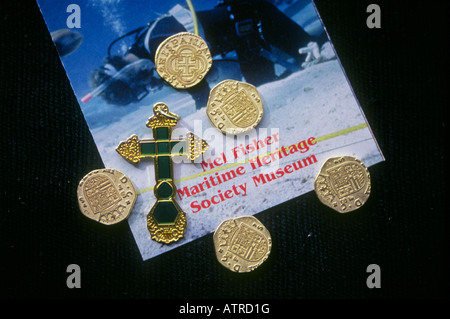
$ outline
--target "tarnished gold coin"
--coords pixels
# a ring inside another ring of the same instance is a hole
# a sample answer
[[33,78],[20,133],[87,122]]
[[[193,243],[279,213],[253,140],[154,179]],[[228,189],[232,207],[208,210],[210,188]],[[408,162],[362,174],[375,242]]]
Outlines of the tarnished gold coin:
[[329,158],[323,165],[318,175],[315,180],[314,185],[315,192],[322,203],[341,213],[346,213],[357,209],[363,205],[369,197],[371,189],[370,176],[369,172],[365,165],[358,159],[348,156]]
[[235,272],[249,272],[255,269],[263,263],[268,257],[270,253],[272,244],[270,233],[258,219],[252,216],[244,216],[223,221],[216,230],[213,237],[217,259],[223,266]]
[[247,131],[257,126],[263,117],[264,109],[261,98],[256,88],[252,85],[247,83],[234,80],[224,80],[216,85],[211,91],[208,100],[206,112],[209,119],[212,125],[224,133],[233,134],[239,134]]
[[182,89],[191,87],[197,84],[203,79],[210,69],[212,65],[212,59],[210,51],[207,44],[201,37],[191,33],[186,32],[182,32],[166,38],[158,47],[155,56],[155,64],[157,73],[172,86],[176,88]]
[[120,171],[112,169],[100,169],[89,172],[80,182],[77,191],[79,206],[82,213],[89,218],[106,225],[111,225],[120,222],[128,217],[135,202],[137,195],[134,187],[130,179]]

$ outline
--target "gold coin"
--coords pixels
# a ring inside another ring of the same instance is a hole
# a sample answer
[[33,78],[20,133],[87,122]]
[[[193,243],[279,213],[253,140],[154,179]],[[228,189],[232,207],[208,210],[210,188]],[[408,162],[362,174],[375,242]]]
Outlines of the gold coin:
[[224,80],[216,85],[211,91],[208,100],[206,112],[209,119],[213,126],[220,130],[225,134],[239,134],[247,131],[257,126],[263,117],[264,109],[260,95],[254,86],[247,83],[234,80]]
[[106,225],[110,225],[115,224],[127,218],[129,215],[137,197],[135,189],[130,179],[120,171],[112,169],[99,169],[90,172],[81,180],[78,186],[77,193],[79,206],[82,213],[89,218]]
[[212,59],[210,51],[206,43],[201,37],[191,33],[186,32],[182,32],[171,36],[164,40],[158,47],[155,56],[155,64],[157,73],[166,81],[171,85],[176,88],[182,89],[191,87],[197,84],[203,79],[210,69],[212,65]]
[[216,230],[213,237],[217,259],[223,266],[234,272],[249,272],[255,269],[263,263],[268,257],[271,250],[272,240],[269,232],[259,220],[252,216],[244,216],[223,221]]
[[369,197],[371,189],[370,176],[369,172],[365,165],[358,159],[348,156],[329,158],[323,165],[314,183],[314,189],[320,201],[324,204],[341,213],[346,213],[357,209],[363,205]]

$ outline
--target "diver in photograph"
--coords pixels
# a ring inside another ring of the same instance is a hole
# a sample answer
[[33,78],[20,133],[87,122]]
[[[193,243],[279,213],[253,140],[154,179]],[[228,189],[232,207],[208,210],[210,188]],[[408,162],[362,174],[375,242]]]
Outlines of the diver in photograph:
[[[328,40],[324,31],[319,37],[314,37],[305,32],[301,27],[268,1],[260,0],[221,0],[213,9],[194,12],[178,4],[166,14],[140,28],[130,32],[112,42],[102,66],[93,71],[90,77],[90,84],[104,100],[111,104],[124,105],[139,101],[151,91],[159,89],[164,85],[164,81],[157,75],[154,65],[155,54],[160,43],[168,37],[180,32],[194,32],[194,26],[197,26],[198,35],[205,39],[213,57],[213,67],[221,61],[231,61],[225,57],[229,52],[235,52],[234,62],[238,63],[245,81],[256,86],[280,79],[302,68],[307,53],[307,60],[320,60],[320,46]],[[195,101],[197,109],[206,106],[210,90],[207,80],[203,79],[199,84],[186,90]],[[134,34],[136,39],[124,55],[111,55],[111,47],[120,40]],[[285,73],[277,76],[275,70],[275,64],[283,65]]]

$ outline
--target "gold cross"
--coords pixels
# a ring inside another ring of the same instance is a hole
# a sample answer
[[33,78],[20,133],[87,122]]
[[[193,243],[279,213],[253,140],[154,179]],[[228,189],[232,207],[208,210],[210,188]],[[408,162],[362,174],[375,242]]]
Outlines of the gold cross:
[[[169,112],[167,105],[161,102],[155,104],[153,108],[154,115],[148,119],[146,126],[152,129],[154,140],[139,140],[138,135],[133,135],[125,141],[121,142],[116,149],[119,154],[126,159],[134,164],[138,164],[142,158],[154,158],[156,184],[154,189],[154,193],[157,199],[147,216],[147,225],[151,238],[159,242],[168,243],[176,241],[183,237],[185,232],[187,221],[186,215],[178,205],[175,200],[176,188],[173,177],[173,165],[172,156],[182,155],[186,156],[192,161],[201,156],[208,149],[208,143],[189,131],[185,139],[171,139],[172,127],[175,126],[180,118],[177,114]],[[177,143],[183,143],[181,148],[182,152],[173,155],[172,150]]]

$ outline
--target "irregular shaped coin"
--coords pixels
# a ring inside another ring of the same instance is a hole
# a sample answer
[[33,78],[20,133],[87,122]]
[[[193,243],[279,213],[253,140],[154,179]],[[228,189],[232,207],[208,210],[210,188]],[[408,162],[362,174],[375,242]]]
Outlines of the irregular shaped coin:
[[89,218],[106,225],[110,225],[115,224],[127,218],[129,215],[137,197],[135,189],[130,179],[120,171],[112,169],[100,169],[89,172],[80,182],[77,191],[79,206],[82,213]]
[[259,123],[263,117],[264,109],[261,98],[256,88],[252,85],[247,83],[234,80],[224,80],[216,85],[211,91],[208,100],[206,112],[209,119],[213,126],[220,130],[225,134],[239,134],[255,128]]
[[259,220],[252,216],[244,216],[223,221],[216,230],[213,237],[217,259],[223,266],[234,272],[242,273],[243,272],[249,272],[255,269],[263,263],[268,257],[270,253],[272,244],[270,233]]
[[155,64],[157,73],[172,86],[179,89],[183,89],[191,87],[197,84],[203,79],[210,69],[212,65],[212,59],[210,51],[207,44],[201,37],[191,33],[186,32],[182,32],[171,36],[164,40],[158,47],[155,56]]
[[370,176],[368,169],[360,160],[350,156],[342,156],[328,159],[323,165],[314,183],[314,189],[320,201],[324,204],[341,213],[346,213],[357,209],[363,205],[369,197],[371,189]]

